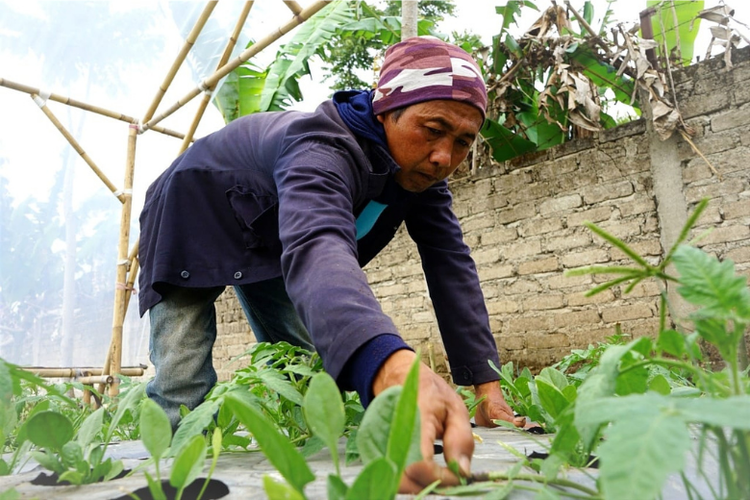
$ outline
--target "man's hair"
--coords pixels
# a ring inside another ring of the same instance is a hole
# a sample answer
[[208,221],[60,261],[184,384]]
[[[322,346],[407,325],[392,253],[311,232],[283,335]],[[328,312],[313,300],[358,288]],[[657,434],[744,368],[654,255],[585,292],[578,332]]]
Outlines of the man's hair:
[[434,37],[413,37],[392,46],[387,50],[380,73],[380,77],[373,98],[373,110],[376,115],[414,104],[434,100],[453,100],[467,103],[477,108],[484,119],[487,102],[487,94],[485,84],[478,66],[472,57],[459,47]]

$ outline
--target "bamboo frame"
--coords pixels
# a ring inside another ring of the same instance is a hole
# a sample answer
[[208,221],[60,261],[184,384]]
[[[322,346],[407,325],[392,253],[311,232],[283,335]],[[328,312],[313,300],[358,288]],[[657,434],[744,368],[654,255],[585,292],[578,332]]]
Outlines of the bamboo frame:
[[[132,191],[134,175],[136,143],[138,132],[138,126],[134,124],[129,127],[124,186],[127,196],[122,208],[121,221],[115,289],[115,295],[113,316],[112,337],[110,348],[110,363],[103,367],[103,375],[109,374],[118,375],[121,371],[123,326],[126,310],[126,295],[128,291],[126,287],[129,260],[128,255],[130,226],[132,210]],[[119,382],[116,378],[109,386],[109,395],[113,397],[119,395]]]
[[[133,367],[122,367],[123,323],[139,267],[137,255],[139,243],[137,238],[132,248],[128,253],[132,209],[132,193],[135,168],[135,155],[137,136],[150,129],[183,140],[181,152],[192,142],[195,131],[210,100],[210,93],[222,78],[290,31],[304,22],[328,4],[332,0],[320,0],[303,10],[296,1],[285,1],[286,6],[295,14],[292,19],[267,36],[244,51],[231,62],[227,62],[254,2],[246,1],[215,72],[184,98],[156,118],[152,118],[163,97],[218,1],[210,0],[196,23],[147,111],[142,125],[133,117],[56,94],[48,93],[27,85],[0,78],[0,86],[28,94],[109,189],[114,193],[122,204],[111,340],[102,368],[57,368],[27,367],[23,369],[47,378],[71,378],[84,382],[83,402],[91,403],[93,386],[98,383],[101,394],[108,384],[110,397],[119,394],[118,374],[129,376],[143,376],[145,366]],[[47,99],[97,114],[129,123],[126,163],[123,190],[119,192],[46,105]],[[201,92],[206,93],[187,135],[157,125],[160,121],[169,116]],[[95,404],[101,404],[98,397]]]
[[[244,5],[237,22],[224,50],[216,69],[219,69],[226,64],[229,59],[239,37],[241,30],[245,23],[255,1],[247,1]],[[182,143],[178,155],[186,150],[193,138],[195,132],[212,97],[212,93],[215,87],[215,85],[205,92],[202,100],[199,105],[198,109]]]
[[31,94],[31,97],[47,117],[61,133],[69,143],[90,167],[94,172],[118,199],[121,203],[125,203],[125,194],[117,189],[117,188],[106,176],[92,160],[66,128],[48,108],[45,100],[36,94]]
[[[81,377],[98,376],[102,376],[102,368],[93,367],[71,368],[58,368],[36,367],[23,367],[22,369],[43,378],[64,378],[75,379]],[[133,377],[138,376],[142,376],[146,368],[145,365],[122,367],[120,374]]]
[[[44,96],[46,100],[50,100],[91,112],[104,116],[129,123],[136,123],[137,119],[133,117],[97,106],[86,103],[53,93],[46,93],[38,88],[33,87],[6,79],[0,77],[0,86],[31,95],[36,94],[40,96]],[[151,129],[157,132],[180,139],[184,139],[184,134],[169,129],[161,126],[156,126]]]
[[207,4],[193,27],[187,37],[182,47],[155,96],[142,121],[147,123],[153,116],[153,115],[172,82],[176,74],[206,23],[219,0],[210,0]]
[[305,9],[271,34],[254,44],[243,52],[236,58],[225,65],[184,96],[164,112],[142,125],[142,131],[148,130],[181,108],[202,92],[215,86],[221,79],[252,57],[257,54],[284,35],[303,22],[327,5],[332,0],[318,0],[316,3]]

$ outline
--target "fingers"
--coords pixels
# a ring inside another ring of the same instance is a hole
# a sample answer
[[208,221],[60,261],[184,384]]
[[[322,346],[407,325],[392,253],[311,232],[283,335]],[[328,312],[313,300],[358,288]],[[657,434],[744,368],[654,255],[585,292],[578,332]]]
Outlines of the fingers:
[[405,471],[400,484],[399,493],[416,494],[437,480],[441,481],[441,486],[455,486],[460,483],[459,478],[448,469],[438,465],[433,461],[426,461],[424,460],[410,465]]

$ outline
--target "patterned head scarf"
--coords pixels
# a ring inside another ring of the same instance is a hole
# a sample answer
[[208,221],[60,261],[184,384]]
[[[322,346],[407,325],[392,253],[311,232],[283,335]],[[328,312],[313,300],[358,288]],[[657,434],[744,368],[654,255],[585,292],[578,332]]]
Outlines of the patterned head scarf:
[[486,87],[477,64],[469,54],[457,46],[433,37],[413,37],[391,46],[386,52],[373,100],[373,113],[378,115],[387,111],[430,100],[453,100],[467,103],[477,108],[484,119],[487,102]]

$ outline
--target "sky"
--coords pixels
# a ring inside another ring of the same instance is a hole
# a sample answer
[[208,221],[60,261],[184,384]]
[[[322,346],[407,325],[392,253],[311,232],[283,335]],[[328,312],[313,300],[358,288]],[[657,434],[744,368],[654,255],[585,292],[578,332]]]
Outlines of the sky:
[[[0,43],[0,77],[80,100],[138,118],[142,117],[183,43],[182,38],[189,30],[205,3],[194,1],[136,0],[108,2],[113,20],[133,10],[155,18],[158,33],[149,33],[164,40],[161,48],[145,54],[128,53],[133,65],[117,64],[106,84],[91,84],[85,63],[92,53],[108,55],[108,43],[116,43],[134,26],[116,25],[107,40],[83,39],[79,36],[88,27],[75,25],[58,25],[48,16],[49,6],[60,0],[0,0],[0,13],[10,10],[24,12],[29,20],[29,25],[9,26],[0,18],[0,41],[9,36],[26,43],[26,50],[10,51]],[[68,143],[26,94],[0,87],[0,174],[9,180],[9,189],[16,205],[27,197],[46,198]],[[76,138],[84,150],[116,186],[122,186],[126,155],[127,124],[49,101],[48,107],[63,123],[84,124]],[[133,218],[137,219],[147,187],[174,159],[181,144],[180,140],[150,131],[138,137],[134,189]],[[457,0],[456,16],[443,22],[438,28],[443,32],[472,30],[488,45],[500,28],[502,19],[495,11],[496,5],[504,5],[506,0]],[[278,0],[257,0],[251,12],[246,31],[257,40],[272,32],[291,17],[291,12]],[[222,0],[212,15],[210,28],[198,40],[193,51],[206,51],[213,41],[223,47],[223,37],[231,30],[242,2],[234,0]],[[295,109],[312,110],[330,94],[319,65],[312,65],[313,76],[299,82],[306,99]],[[80,158],[76,164],[74,205],[78,206],[95,192],[109,191]],[[170,106],[195,87],[199,79],[187,64],[180,70],[162,102],[161,109]],[[611,3],[615,19],[629,28],[638,21],[638,13],[646,7],[646,0],[618,0]],[[80,72],[63,87],[56,81],[43,81],[51,64],[67,61]],[[161,124],[177,131],[186,131],[200,98],[196,98],[182,109]],[[224,125],[220,113],[210,105],[195,135],[200,138]],[[525,8],[514,32],[524,32],[541,14]],[[734,0],[737,20],[750,20],[750,8],[744,1]],[[710,36],[706,27],[696,43],[696,54],[704,55]],[[602,0],[594,0],[596,27],[609,4]],[[257,59],[262,66],[272,61],[277,45],[265,50]],[[143,362],[146,348],[139,347],[130,362]],[[109,246],[100,250],[116,256],[117,241]],[[541,10],[551,5],[550,0],[534,0]],[[84,2],[70,2],[71,10],[86,8]],[[572,0],[572,6],[582,10],[583,0]],[[299,0],[303,7],[312,4],[314,0]],[[711,7],[720,2],[708,0],[704,6]],[[122,52],[136,47],[118,47]],[[119,207],[119,202],[112,196],[113,205]],[[247,37],[239,42],[244,47]]]

